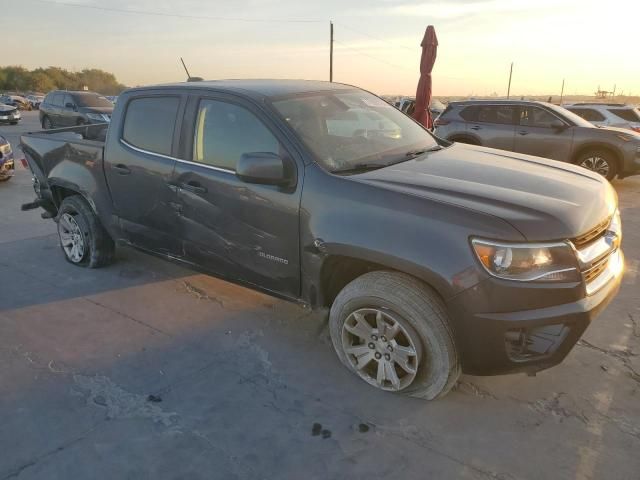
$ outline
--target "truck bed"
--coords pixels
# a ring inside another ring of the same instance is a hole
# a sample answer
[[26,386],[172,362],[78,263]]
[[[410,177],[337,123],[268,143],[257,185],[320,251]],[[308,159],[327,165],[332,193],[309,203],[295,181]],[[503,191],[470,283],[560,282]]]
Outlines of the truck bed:
[[94,191],[108,192],[103,169],[104,148],[108,124],[95,124],[97,125],[79,126],[26,133],[20,137],[21,147],[34,177],[34,187],[39,191],[44,202],[41,206],[52,214],[56,213],[55,205],[58,204],[66,189],[81,193],[90,200]]

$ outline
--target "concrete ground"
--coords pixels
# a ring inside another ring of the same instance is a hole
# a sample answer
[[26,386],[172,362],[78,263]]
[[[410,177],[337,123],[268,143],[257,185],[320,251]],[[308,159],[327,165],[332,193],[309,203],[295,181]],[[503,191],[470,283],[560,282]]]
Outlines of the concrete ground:
[[[563,364],[536,376],[464,377],[446,398],[431,403],[376,391],[346,371],[337,360],[320,319],[301,308],[204,275],[200,275],[128,249],[119,249],[117,264],[100,270],[83,270],[66,263],[59,248],[53,222],[40,219],[39,211],[19,212],[20,204],[33,199],[28,172],[20,168],[15,178],[0,186],[0,479],[257,479],[452,478],[475,479],[640,479],[640,302],[638,272],[640,261],[640,178],[615,182],[621,200],[627,268],[620,295],[594,323]],[[32,112],[19,127],[1,126],[0,131],[16,145],[16,132],[37,129],[37,112]]]

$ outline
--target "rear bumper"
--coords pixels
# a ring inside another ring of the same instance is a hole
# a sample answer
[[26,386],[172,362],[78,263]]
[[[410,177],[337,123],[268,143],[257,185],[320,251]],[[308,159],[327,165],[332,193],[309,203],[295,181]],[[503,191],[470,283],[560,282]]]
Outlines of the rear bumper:
[[[590,296],[583,295],[577,300],[546,307],[515,311],[501,311],[502,305],[490,305],[496,296],[490,280],[481,283],[448,302],[449,310],[453,318],[457,344],[460,350],[463,372],[474,375],[494,375],[521,372],[534,373],[551,367],[561,362],[571,350],[589,325],[617,294],[622,276],[621,271],[602,288]],[[521,291],[514,288],[507,303],[512,304],[522,301],[523,306],[531,302],[532,291],[528,289]],[[547,293],[551,293],[549,289],[538,289],[537,294],[542,299]],[[581,285],[564,293],[571,294],[585,289]],[[528,299],[516,297],[527,295]]]

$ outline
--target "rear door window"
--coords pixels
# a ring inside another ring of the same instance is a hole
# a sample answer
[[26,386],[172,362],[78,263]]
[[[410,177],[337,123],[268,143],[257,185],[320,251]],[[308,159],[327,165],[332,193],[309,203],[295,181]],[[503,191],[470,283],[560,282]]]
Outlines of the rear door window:
[[510,125],[514,124],[514,112],[515,108],[513,106],[505,105],[485,105],[481,106],[478,106],[477,119],[476,121],[482,123],[489,123]]
[[472,122],[477,121],[478,117],[478,112],[479,108],[476,106],[470,106],[465,108],[460,112],[459,116],[465,120]]
[[133,146],[148,152],[171,156],[173,139],[180,99],[174,96],[153,96],[155,97],[135,98],[128,103],[125,115],[122,136],[123,140]]
[[568,110],[578,115],[584,119],[591,122],[596,121],[600,122],[605,120],[605,116],[601,113],[595,109],[569,108]]

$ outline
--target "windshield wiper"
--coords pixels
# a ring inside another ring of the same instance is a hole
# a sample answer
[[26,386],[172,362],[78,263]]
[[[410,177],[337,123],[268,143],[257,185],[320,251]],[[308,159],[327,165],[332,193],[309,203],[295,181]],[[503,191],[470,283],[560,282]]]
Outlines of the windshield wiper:
[[333,173],[350,173],[361,172],[379,169],[387,167],[413,159],[425,153],[437,151],[443,149],[439,144],[428,148],[416,149],[408,151],[401,157],[386,163],[359,163],[342,169],[334,170]]
[[361,172],[379,169],[387,166],[386,164],[372,163],[360,163],[341,169],[334,170],[333,173],[348,173]]
[[436,145],[432,147],[419,149],[411,150],[405,153],[405,157],[415,158],[416,157],[421,155],[425,153],[437,151],[441,150],[443,147],[439,145]]

